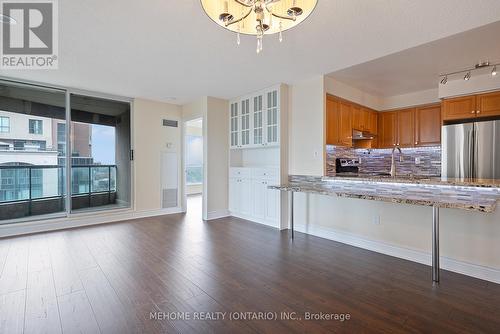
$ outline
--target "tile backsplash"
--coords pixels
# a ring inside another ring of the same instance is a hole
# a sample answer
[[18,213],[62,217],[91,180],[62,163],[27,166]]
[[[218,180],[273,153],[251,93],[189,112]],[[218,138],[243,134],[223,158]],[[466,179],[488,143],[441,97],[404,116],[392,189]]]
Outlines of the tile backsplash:
[[[362,173],[373,173],[390,172],[392,149],[358,149],[335,146],[327,146],[326,151],[326,167],[327,175],[331,175],[335,173],[335,158],[361,158],[361,163],[359,170]],[[403,156],[403,162],[399,162],[399,152],[396,153],[396,166],[398,174],[409,174],[431,176],[440,176],[441,172],[441,146],[434,146],[432,147],[410,148],[402,148]],[[416,164],[416,158],[420,158],[420,163]]]

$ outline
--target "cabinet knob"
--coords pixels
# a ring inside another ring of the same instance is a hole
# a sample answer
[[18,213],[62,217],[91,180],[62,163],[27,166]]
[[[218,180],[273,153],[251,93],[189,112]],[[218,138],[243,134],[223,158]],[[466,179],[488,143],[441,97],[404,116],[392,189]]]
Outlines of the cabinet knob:
[[398,141],[397,145],[399,146],[400,144]]
[[415,144],[418,144],[418,141],[415,141]]
[[393,146],[396,146],[396,143],[394,143]]
[[475,113],[479,114],[481,111],[479,110]]
[[471,114],[475,114],[477,112],[473,110],[472,112],[471,110]]

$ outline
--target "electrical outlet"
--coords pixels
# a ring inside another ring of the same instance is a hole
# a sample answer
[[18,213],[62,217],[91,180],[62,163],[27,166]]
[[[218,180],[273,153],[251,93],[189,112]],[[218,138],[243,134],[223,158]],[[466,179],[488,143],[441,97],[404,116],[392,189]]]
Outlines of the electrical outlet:
[[416,157],[415,160],[415,164],[417,165],[421,164],[421,158],[420,157]]
[[376,225],[380,225],[380,217],[379,215],[375,215],[373,218],[373,224]]

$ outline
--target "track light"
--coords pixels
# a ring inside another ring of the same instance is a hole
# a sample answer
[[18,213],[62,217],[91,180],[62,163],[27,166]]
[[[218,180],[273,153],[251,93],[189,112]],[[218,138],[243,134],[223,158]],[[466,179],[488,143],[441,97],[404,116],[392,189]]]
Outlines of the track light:
[[491,68],[491,77],[496,77],[498,72],[497,71],[497,67],[500,63],[492,63],[488,61],[483,62],[479,62],[473,67],[468,68],[454,72],[442,73],[439,74],[440,84],[442,85],[446,85],[448,81],[448,77],[451,76],[452,79],[459,75],[464,75],[463,78],[464,81],[468,81],[471,79],[473,71],[480,71],[479,73],[481,76],[486,75],[485,70]]

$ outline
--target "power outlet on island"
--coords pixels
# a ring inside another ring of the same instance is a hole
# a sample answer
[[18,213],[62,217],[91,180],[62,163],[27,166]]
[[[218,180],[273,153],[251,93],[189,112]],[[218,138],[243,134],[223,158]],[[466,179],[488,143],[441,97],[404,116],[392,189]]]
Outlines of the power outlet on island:
[[420,157],[416,157],[415,160],[415,164],[417,165],[421,164],[421,158]]
[[375,215],[373,218],[373,224],[376,225],[380,225],[381,221],[380,223],[380,215]]

